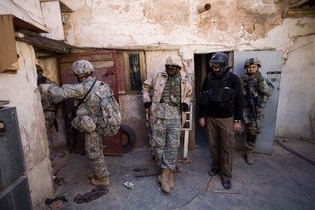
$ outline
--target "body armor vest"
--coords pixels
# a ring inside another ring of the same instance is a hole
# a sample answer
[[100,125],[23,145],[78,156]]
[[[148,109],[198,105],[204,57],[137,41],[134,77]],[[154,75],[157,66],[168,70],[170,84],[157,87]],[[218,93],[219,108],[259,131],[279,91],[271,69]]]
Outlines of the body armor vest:
[[227,72],[222,79],[217,80],[213,79],[211,75],[208,76],[207,89],[201,93],[201,101],[204,105],[208,105],[211,102],[219,103],[225,106],[227,104],[231,104],[234,99],[235,95],[235,90],[227,86],[227,83],[230,76],[230,72]]
[[244,76],[241,80],[243,87],[243,93],[245,100],[245,106],[250,106],[254,104],[257,105],[257,104],[259,100],[259,96],[258,91],[264,87],[259,87],[264,85],[263,84],[262,82],[261,85],[259,85],[256,77],[256,73],[255,75],[247,76],[249,75]]
[[172,105],[179,106],[180,106],[181,100],[181,89],[180,91],[181,83],[181,79],[180,75],[175,75],[177,76],[169,77],[167,80],[164,89],[162,93],[161,102],[164,103],[168,103]]

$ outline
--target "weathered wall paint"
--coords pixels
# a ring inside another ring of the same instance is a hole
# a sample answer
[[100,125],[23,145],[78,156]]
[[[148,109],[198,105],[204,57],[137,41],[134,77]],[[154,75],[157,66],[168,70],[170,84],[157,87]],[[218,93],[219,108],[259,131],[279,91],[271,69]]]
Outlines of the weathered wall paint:
[[[274,1],[254,0],[240,1],[228,0],[224,1],[216,0],[210,2],[206,1],[194,1],[190,0],[172,1],[163,0],[157,1],[130,0],[126,1],[84,1],[70,0],[67,2],[75,12],[67,16],[67,23],[65,27],[66,39],[75,46],[120,49],[140,49],[153,51],[176,50],[184,61],[186,71],[193,75],[194,69],[193,54],[198,53],[207,53],[217,51],[252,50],[276,50],[283,53],[283,60],[280,97],[277,116],[276,136],[292,138],[312,138],[309,122],[310,112],[315,100],[315,90],[311,88],[305,88],[305,84],[312,84],[314,72],[314,62],[305,62],[305,58],[313,58],[315,48],[306,46],[312,46],[315,39],[315,19],[310,17],[282,19],[281,14],[287,5],[287,1]],[[154,60],[152,66],[159,66],[164,62],[155,58],[146,53],[146,59],[148,75],[154,69],[150,67],[150,61]],[[211,3],[211,9],[203,13],[196,11],[199,3]],[[301,93],[305,96],[302,107],[299,100],[294,103],[288,103],[293,99],[301,98]],[[306,122],[304,123],[291,123],[293,122]]]
[[64,40],[64,34],[62,20],[62,16],[59,14],[61,13],[60,9],[60,5],[59,1],[53,1],[49,2],[41,2],[41,7],[43,15],[44,22],[45,24],[45,28],[48,33],[42,33],[42,36],[57,40]]
[[29,182],[32,201],[34,209],[42,209],[45,199],[51,196],[53,192],[53,184],[51,163],[48,156],[48,145],[44,117],[41,103],[39,90],[37,86],[37,75],[35,67],[35,55],[33,47],[25,43],[17,42],[17,52],[20,56],[19,61],[19,69],[16,74],[7,74],[5,73],[0,75],[0,100],[9,100],[10,102],[7,106],[16,107],[19,124],[22,146],[25,158],[26,168],[26,173]]
[[[51,81],[57,84],[61,83],[59,81],[58,73],[59,71],[59,66],[57,58],[53,56],[50,57],[40,58],[38,58],[36,61],[36,63],[40,65],[42,67],[43,71],[43,75]],[[38,56],[40,57],[41,56],[37,54],[36,56]]]
[[[264,37],[271,27],[281,24],[283,20],[280,15],[283,8],[280,4],[268,3],[264,3],[264,1],[211,1],[212,6],[210,10],[201,14],[197,10],[197,6],[201,1],[192,1],[188,0],[178,1],[147,1],[131,0],[122,2],[112,1],[73,1],[68,3],[74,8],[75,13],[69,15],[71,20],[65,27],[70,42],[80,46],[111,47],[157,46],[165,44],[170,46],[174,45],[183,46],[192,44],[197,45],[206,45],[225,46],[229,47],[229,43],[235,46],[235,42],[242,42]],[[89,35],[93,32],[93,36]]]
[[[292,138],[312,138],[309,122],[310,112],[314,112],[315,102],[315,89],[311,87],[314,81],[315,27],[315,19],[310,17],[281,19],[281,12],[285,9],[286,1],[280,1],[276,3],[272,0],[232,0],[220,1],[165,0],[157,1],[135,0],[118,1],[114,0],[103,1],[99,0],[67,0],[66,4],[71,6],[75,13],[65,14],[65,36],[68,43],[80,47],[91,47],[113,49],[143,49],[146,53],[146,67],[149,76],[155,70],[163,67],[163,58],[169,53],[178,53],[184,61],[184,70],[188,72],[192,82],[202,82],[194,80],[194,54],[220,51],[273,49],[283,52],[283,61],[276,133],[277,136]],[[53,191],[51,167],[48,155],[48,147],[44,124],[44,118],[41,108],[39,93],[36,85],[35,56],[33,47],[18,41],[17,48],[20,56],[19,60],[20,70],[15,74],[0,74],[0,100],[10,100],[10,106],[16,106],[18,115],[22,141],[34,209],[42,209],[44,205],[44,199],[52,195]],[[45,30],[45,24],[39,0],[1,0],[0,5],[0,14],[12,14],[21,19],[40,28]],[[47,61],[46,65],[48,78],[56,81],[58,73],[53,70],[57,65],[52,61]],[[135,96],[129,98],[122,96],[122,103],[126,104],[132,99],[132,110],[141,104],[141,97]],[[196,11],[199,3],[211,3],[211,9],[203,13]],[[45,8],[54,12],[58,10],[51,8]],[[132,114],[140,112],[141,107]],[[56,25],[47,27],[56,29]],[[140,101],[135,102],[134,97]]]
[[41,8],[39,0],[22,0],[24,1],[16,0],[1,0],[0,3],[0,14],[11,14],[20,19],[25,21],[43,30],[44,30],[44,22],[43,20]]
[[277,135],[287,137],[311,138],[313,134],[311,127],[311,112],[315,110],[315,91],[314,87],[315,75],[315,70],[314,53],[315,45],[314,41],[307,40],[301,41],[302,41],[296,49],[294,49],[287,53],[287,59],[283,69],[282,78],[282,82],[280,85],[280,91],[277,120]]
[[57,40],[64,40],[64,34],[60,4],[58,0],[54,1],[45,1],[41,2],[38,0],[0,0],[0,14],[10,14],[46,32],[41,34],[42,36]]

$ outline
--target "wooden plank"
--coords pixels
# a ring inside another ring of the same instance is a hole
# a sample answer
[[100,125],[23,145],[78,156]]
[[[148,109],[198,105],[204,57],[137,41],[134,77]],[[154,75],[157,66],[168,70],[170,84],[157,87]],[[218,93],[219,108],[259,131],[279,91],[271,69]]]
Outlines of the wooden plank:
[[44,37],[43,37],[38,34],[28,30],[22,29],[21,29],[18,31],[24,35],[25,36],[20,36],[16,38],[21,41],[22,41],[34,46],[34,48],[36,48],[40,51],[44,51],[60,53],[69,53],[71,49],[70,46],[63,41],[59,41]]
[[301,17],[307,17],[305,16],[314,17],[315,15],[315,8],[290,8],[285,10],[284,10],[282,14],[282,17],[285,18],[292,17],[296,18]]
[[16,48],[16,44],[14,32],[13,20],[13,16],[11,15],[0,15],[0,29],[1,27],[0,34],[0,72],[8,71],[13,72],[15,73],[18,69],[18,57]]

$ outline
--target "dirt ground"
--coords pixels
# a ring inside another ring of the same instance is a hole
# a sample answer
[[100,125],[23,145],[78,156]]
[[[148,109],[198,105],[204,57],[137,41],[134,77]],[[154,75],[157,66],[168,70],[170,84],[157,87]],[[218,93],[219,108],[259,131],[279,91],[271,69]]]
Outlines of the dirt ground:
[[[175,188],[169,195],[163,194],[157,182],[157,175],[138,177],[139,173],[133,170],[143,168],[155,169],[155,163],[151,159],[150,148],[139,148],[122,156],[105,156],[111,174],[110,179],[111,183],[106,194],[87,203],[78,204],[74,202],[74,197],[90,192],[95,188],[89,182],[87,175],[90,169],[86,155],[75,154],[71,153],[66,163],[56,176],[64,181],[58,188],[54,197],[65,196],[66,200],[59,209],[70,209],[81,210],[91,209],[95,210],[114,209],[221,209],[315,209],[315,185],[313,181],[315,176],[315,145],[308,142],[294,141],[281,141],[275,141],[272,155],[255,154],[255,163],[251,166],[245,163],[242,151],[234,150],[232,190],[225,190],[222,186],[220,178],[216,176],[211,184],[208,172],[210,168],[210,155],[206,145],[197,146],[196,150],[188,152],[188,162],[181,162],[182,153],[180,149],[178,166],[181,172],[174,174]],[[128,181],[135,185],[132,189],[127,188],[124,183]]]

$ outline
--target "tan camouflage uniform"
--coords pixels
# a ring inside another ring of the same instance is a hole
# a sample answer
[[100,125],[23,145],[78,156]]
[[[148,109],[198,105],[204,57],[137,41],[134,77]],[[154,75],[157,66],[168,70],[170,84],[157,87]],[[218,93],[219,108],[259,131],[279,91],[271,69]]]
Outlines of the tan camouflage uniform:
[[[102,141],[103,137],[98,131],[95,123],[96,121],[94,114],[99,104],[100,99],[96,93],[100,85],[104,86],[104,88],[110,88],[107,84],[97,80],[91,92],[87,96],[82,104],[78,108],[76,113],[77,117],[74,118],[72,122],[72,126],[79,130],[83,132],[84,130],[85,140],[85,149],[91,162],[91,164],[93,171],[97,178],[102,178],[108,176],[109,174],[103,153]],[[54,103],[57,103],[67,98],[73,98],[82,99],[86,94],[95,80],[95,78],[89,75],[85,80],[78,84],[66,84],[61,87],[56,86],[52,85],[48,88],[48,92],[51,96]]]
[[[146,80],[143,85],[143,103],[152,102],[150,109],[150,122],[152,135],[151,138],[151,145],[154,149],[157,157],[160,168],[175,170],[176,165],[178,148],[180,144],[180,134],[182,126],[181,117],[182,116],[180,107],[181,103],[190,104],[192,93],[192,88],[181,71],[174,77],[169,77],[165,71],[159,72]],[[162,92],[167,89],[170,89],[169,99],[168,99],[162,95],[168,95]],[[150,95],[150,90],[154,91],[151,99]],[[172,95],[178,91],[178,97]],[[180,85],[180,87],[176,87],[176,85]],[[172,89],[172,84],[175,85]]]

